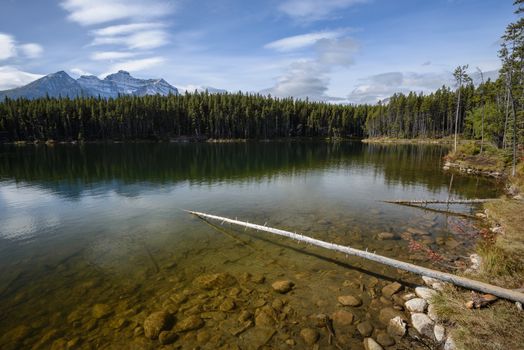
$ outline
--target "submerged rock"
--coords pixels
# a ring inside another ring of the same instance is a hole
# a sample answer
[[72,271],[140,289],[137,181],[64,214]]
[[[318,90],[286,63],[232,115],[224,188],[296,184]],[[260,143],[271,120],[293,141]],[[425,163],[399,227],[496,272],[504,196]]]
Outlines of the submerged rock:
[[193,286],[203,289],[218,289],[227,288],[232,286],[236,283],[236,279],[231,275],[227,273],[217,273],[204,275],[198,277],[193,280]]
[[332,318],[334,323],[335,323],[335,326],[344,326],[351,325],[354,319],[354,315],[350,312],[343,310],[338,310],[332,314]]
[[377,237],[378,240],[393,240],[398,238],[395,235],[395,234],[388,232],[382,232],[378,234]]
[[175,331],[180,332],[184,332],[198,329],[204,326],[205,322],[202,319],[202,318],[196,315],[192,315],[184,319],[177,323],[175,327]]
[[363,321],[365,322],[362,322],[357,325],[357,329],[362,336],[365,337],[369,337],[372,333],[374,329],[373,325],[368,321]]
[[220,311],[224,311],[225,312],[233,310],[236,306],[233,300],[229,299],[226,299],[225,301],[220,304],[219,309]]
[[319,337],[319,333],[315,330],[311,328],[305,328],[300,331],[300,334],[306,344],[311,345],[315,344],[317,341]]
[[292,281],[286,280],[280,280],[282,281],[277,281],[272,284],[272,289],[279,293],[284,294],[292,290],[294,284]]
[[275,325],[276,321],[272,314],[269,310],[265,309],[258,309],[261,311],[258,311],[255,317],[255,324],[258,326],[267,327],[271,327]]
[[382,295],[388,298],[391,298],[393,294],[394,294],[401,290],[402,286],[401,284],[397,282],[392,282],[394,283],[391,283],[382,288]]
[[377,342],[381,345],[385,347],[391,346],[395,344],[395,340],[389,336],[389,335],[384,332],[379,332],[377,335]]
[[387,329],[388,333],[393,336],[398,336],[403,337],[406,333],[406,323],[401,317],[397,316],[391,319],[390,320]]
[[11,343],[16,343],[24,341],[27,337],[31,334],[32,330],[29,326],[25,325],[20,325],[9,331],[3,335],[0,339],[2,344]]
[[160,343],[163,345],[171,344],[177,340],[178,336],[175,332],[169,331],[161,331],[158,337]]
[[338,298],[338,302],[343,305],[346,306],[354,306],[354,307],[362,305],[362,300],[359,298],[351,295],[348,295],[344,296],[339,296]]
[[381,310],[379,314],[379,320],[385,325],[389,325],[389,321],[394,318],[396,317],[400,317],[401,319],[405,320],[405,317],[403,313],[391,307],[386,307]]
[[105,304],[95,304],[92,309],[92,315],[95,319],[99,319],[104,318],[108,316],[113,312],[109,305]]
[[151,314],[145,319],[143,327],[145,336],[150,339],[155,339],[159,337],[160,332],[167,329],[171,327],[172,318],[170,314],[164,311],[159,311]]
[[383,350],[383,347],[376,342],[373,338],[365,338],[363,342],[363,343],[365,350]]

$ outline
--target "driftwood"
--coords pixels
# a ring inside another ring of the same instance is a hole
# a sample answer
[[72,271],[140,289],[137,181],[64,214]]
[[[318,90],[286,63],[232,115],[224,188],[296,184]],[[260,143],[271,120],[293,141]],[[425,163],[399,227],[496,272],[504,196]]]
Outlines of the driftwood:
[[459,212],[449,210],[445,209],[440,209],[432,208],[420,205],[411,204],[399,203],[391,203],[400,205],[419,209],[432,212],[444,214],[449,215],[462,217],[470,219],[476,219],[478,218],[470,214]]
[[437,204],[478,204],[488,202],[496,199],[472,199],[466,200],[452,199],[447,200],[396,200],[390,201],[386,200],[382,202],[388,203],[397,204],[416,205]]
[[[444,214],[457,216],[464,217],[472,219],[476,219],[476,217],[472,215],[455,211],[449,210],[449,205],[452,204],[477,204],[484,203],[495,199],[481,199],[461,200],[449,199],[447,200],[399,200],[389,201],[387,200],[382,202],[386,203],[402,205],[430,211]],[[447,204],[448,209],[441,209],[431,208],[427,207],[428,204]]]
[[509,300],[524,303],[524,294],[516,291],[492,285],[486,283],[455,275],[404,262],[366,251],[331,243],[305,236],[295,233],[278,229],[227,218],[204,213],[185,210],[187,212],[202,218],[206,218],[237,225],[286,237],[300,242],[304,242],[330,250],[359,257],[420,275],[430,277],[472,290],[488,293]]

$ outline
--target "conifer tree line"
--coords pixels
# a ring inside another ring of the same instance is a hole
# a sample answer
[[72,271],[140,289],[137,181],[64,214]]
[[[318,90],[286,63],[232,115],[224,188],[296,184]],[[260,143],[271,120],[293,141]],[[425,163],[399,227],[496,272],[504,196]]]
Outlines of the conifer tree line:
[[289,98],[281,99],[252,94],[211,94],[204,92],[181,95],[155,96],[122,96],[115,99],[87,98],[47,98],[31,100],[23,99],[11,100],[7,99],[0,104],[0,131],[8,141],[41,141],[142,140],[146,139],[163,140],[180,137],[227,139],[265,139],[295,137],[359,137],[363,136],[363,127],[369,106],[346,106],[297,100]]
[[459,66],[454,73],[456,84],[453,88],[444,86],[431,94],[395,94],[385,101],[374,105],[339,105],[288,98],[283,99],[255,94],[217,94],[199,93],[164,96],[122,96],[116,99],[84,98],[56,98],[5,100],[0,103],[0,141],[22,141],[48,140],[65,141],[167,139],[184,136],[197,138],[232,139],[265,139],[295,137],[357,137],[436,138],[459,135],[492,143],[499,147],[511,148],[515,151],[524,140],[524,39],[524,0],[515,0],[517,21],[507,26],[499,53],[502,65],[497,81],[484,80],[483,72],[478,68],[482,82],[476,87],[468,75],[468,66]]

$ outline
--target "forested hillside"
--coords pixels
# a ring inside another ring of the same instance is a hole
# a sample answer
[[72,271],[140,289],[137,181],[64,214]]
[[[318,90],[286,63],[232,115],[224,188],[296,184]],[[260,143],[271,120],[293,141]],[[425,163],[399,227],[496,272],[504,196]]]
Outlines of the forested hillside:
[[230,139],[234,138],[251,139],[263,139],[293,137],[311,137],[320,136],[331,137],[348,136],[361,137],[369,106],[348,106],[264,97],[259,95],[194,93],[196,94],[160,96],[146,96],[142,97],[124,96],[114,99],[91,98],[61,99],[50,98],[33,100],[6,100],[0,104],[0,131],[8,141],[29,140],[55,140],[60,141],[83,140],[128,140],[151,139],[160,140],[184,136],[202,139],[213,138]]

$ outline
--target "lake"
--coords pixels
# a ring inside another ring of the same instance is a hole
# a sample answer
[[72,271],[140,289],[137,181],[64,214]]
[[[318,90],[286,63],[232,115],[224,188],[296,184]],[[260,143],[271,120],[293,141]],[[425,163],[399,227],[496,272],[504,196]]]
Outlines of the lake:
[[[363,338],[356,329],[358,322],[369,321],[377,333],[385,330],[378,317],[380,310],[392,302],[380,297],[381,288],[397,279],[407,288],[421,282],[419,277],[377,264],[316,248],[265,233],[205,221],[183,212],[183,208],[239,219],[305,234],[316,238],[439,269],[446,269],[429,261],[426,254],[408,249],[410,238],[419,241],[456,264],[470,251],[475,240],[456,227],[470,227],[473,223],[460,217],[381,202],[396,199],[490,198],[502,194],[502,187],[495,180],[454,174],[441,171],[447,147],[416,145],[377,145],[354,142],[301,142],[195,143],[160,143],[0,146],[0,348],[67,349],[158,349],[159,341],[145,338],[142,327],[146,316],[161,309],[171,314],[176,333],[163,348],[277,348],[306,347],[299,331],[306,327],[315,327],[315,315],[350,311],[335,317],[336,342],[343,348],[361,349]],[[270,285],[277,280],[292,280],[295,288],[286,294],[275,293]],[[337,300],[338,295],[356,295],[363,304],[357,307],[342,307]],[[318,328],[320,348],[331,348],[327,328]],[[409,337],[396,343],[399,348],[424,347]],[[454,205],[453,209],[470,214],[479,208]],[[396,240],[377,240],[380,232],[394,233]]]

